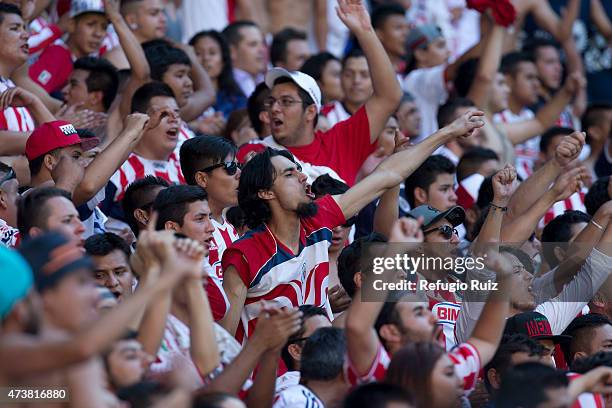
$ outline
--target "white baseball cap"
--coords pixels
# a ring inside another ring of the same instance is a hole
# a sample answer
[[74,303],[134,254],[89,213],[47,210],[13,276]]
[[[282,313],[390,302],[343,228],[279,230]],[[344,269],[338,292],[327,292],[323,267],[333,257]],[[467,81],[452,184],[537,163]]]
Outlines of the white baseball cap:
[[321,110],[321,92],[315,80],[311,76],[299,71],[289,71],[283,68],[276,67],[271,69],[266,73],[265,80],[266,85],[271,89],[278,78],[286,77],[291,79],[296,85],[307,93],[311,97],[315,104],[318,112]]
[[71,3],[70,14],[68,15],[72,18],[85,13],[96,13],[105,14],[105,12],[103,0],[72,0]]

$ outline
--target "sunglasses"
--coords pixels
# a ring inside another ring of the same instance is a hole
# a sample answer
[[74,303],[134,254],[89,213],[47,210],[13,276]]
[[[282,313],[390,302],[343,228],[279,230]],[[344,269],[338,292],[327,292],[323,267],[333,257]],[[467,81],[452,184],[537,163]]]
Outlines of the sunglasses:
[[1,179],[0,180],[0,186],[5,182],[16,178],[16,174],[14,170],[11,168],[9,172]]
[[446,225],[422,232],[425,234],[428,234],[437,231],[439,231],[445,239],[451,239],[453,235],[453,234],[458,235],[458,232],[456,228],[451,227],[447,225]]
[[238,162],[232,161],[230,162],[224,162],[213,165],[200,170],[198,171],[205,172],[210,172],[217,168],[223,167],[226,173],[231,176],[236,174],[236,173],[240,168],[241,170],[241,166]]

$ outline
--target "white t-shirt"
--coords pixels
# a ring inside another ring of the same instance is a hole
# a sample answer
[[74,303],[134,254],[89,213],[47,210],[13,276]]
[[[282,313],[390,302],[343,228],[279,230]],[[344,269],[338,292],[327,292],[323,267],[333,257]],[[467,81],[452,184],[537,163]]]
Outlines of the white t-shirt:
[[419,136],[415,142],[419,142],[432,134],[438,130],[437,115],[439,106],[445,103],[448,98],[448,93],[445,80],[445,75],[446,65],[440,65],[432,68],[423,68],[411,71],[404,79],[402,83],[402,89],[410,94],[415,98],[415,102],[419,109],[421,116],[421,128]]
[[317,408],[323,408],[325,407],[322,401],[310,390],[306,387],[299,384],[286,389],[277,396],[273,405],[273,408],[294,408],[298,407]]
[[[542,281],[534,280],[534,292],[538,294],[535,299],[537,306],[535,311],[544,315],[549,321],[553,335],[560,335],[569,324],[582,310],[609,276],[610,271],[609,266],[612,262],[612,258],[596,249],[593,249],[578,273],[570,283],[566,284],[561,292],[554,298],[549,297],[555,294],[552,290],[553,285],[554,269],[542,277]],[[469,338],[480,316],[485,303],[482,301],[476,302],[464,300],[455,327],[456,342],[462,342]],[[485,280],[489,279],[494,280],[494,276],[488,271],[484,274],[478,274],[473,270],[469,270],[467,279]],[[543,288],[542,292],[537,288]]]

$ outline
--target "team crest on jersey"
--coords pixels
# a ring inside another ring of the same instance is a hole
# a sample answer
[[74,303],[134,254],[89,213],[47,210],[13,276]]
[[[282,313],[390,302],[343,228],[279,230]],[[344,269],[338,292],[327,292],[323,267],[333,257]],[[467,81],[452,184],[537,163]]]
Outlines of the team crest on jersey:
[[306,279],[307,272],[306,270],[306,262],[302,263],[300,273],[303,283]]
[[51,78],[51,75],[49,71],[44,70],[39,74],[38,78],[38,81],[42,84],[47,84]]

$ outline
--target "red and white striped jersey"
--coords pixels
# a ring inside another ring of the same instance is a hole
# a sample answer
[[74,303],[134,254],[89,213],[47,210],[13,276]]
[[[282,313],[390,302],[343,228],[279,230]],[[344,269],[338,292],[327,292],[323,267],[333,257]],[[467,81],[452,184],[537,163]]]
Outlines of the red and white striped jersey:
[[111,177],[110,181],[116,188],[114,196],[114,201],[121,201],[129,184],[148,175],[152,175],[160,177],[172,183],[184,184],[185,180],[181,171],[180,162],[173,152],[167,161],[159,161],[146,159],[132,152],[123,164]]
[[230,224],[222,215],[222,224],[213,219],[211,219],[213,225],[215,229],[213,233],[213,239],[209,251],[209,262],[213,269],[216,277],[223,283],[223,272],[221,262],[223,254],[227,248],[231,246],[233,242],[237,240],[239,236],[232,224]]
[[[515,146],[515,151],[516,161],[515,166],[518,174],[525,181],[533,172],[534,164],[538,157],[539,152],[540,136],[535,136],[524,142],[516,145]],[[534,112],[527,108],[523,108],[518,115],[507,109],[499,113],[495,114],[493,118],[495,123],[505,123],[509,124],[513,123],[517,123],[529,120],[535,117]]]
[[[447,353],[454,365],[455,371],[458,377],[463,379],[463,385],[464,393],[467,395],[472,391],[476,383],[481,367],[481,361],[477,349],[469,343],[461,343],[451,351]],[[359,375],[354,368],[348,354],[345,360],[345,380],[352,386],[373,382],[380,382],[384,381],[387,369],[391,360],[389,355],[380,342],[379,342],[376,356],[372,363],[371,367],[365,375]]]
[[222,259],[223,270],[226,271],[230,266],[234,267],[247,289],[246,297],[240,323],[236,332],[237,341],[242,342],[253,333],[262,305],[262,299],[281,307],[297,307],[308,303],[325,308],[331,321],[332,314],[328,299],[329,259],[328,249],[331,244],[332,229],[345,223],[344,215],[335,200],[329,195],[316,201],[319,210],[315,216],[300,219],[300,243],[298,252],[294,253],[279,240],[265,224],[248,232],[229,247],[225,252]]
[[[28,109],[24,107],[7,107],[0,115],[0,130],[4,130],[20,132],[30,132],[34,130],[36,126],[34,121]],[[0,77],[0,94],[9,89],[15,87],[15,84],[9,79]]]
[[466,210],[470,208],[475,204],[477,200],[480,187],[485,177],[479,173],[475,173],[467,177],[459,183],[456,191],[457,199],[457,204],[461,206]]
[[175,149],[175,153],[178,159],[179,156],[180,158],[180,149],[183,143],[188,140],[196,136],[196,135],[188,126],[184,121],[181,121],[181,123],[177,139],[177,144]]
[[38,17],[32,21],[29,26],[29,31],[30,35],[28,39],[29,53],[32,55],[40,52],[53,43],[62,36],[62,32],[60,28],[54,24],[49,23],[45,18]]
[[[606,405],[604,400],[601,394],[585,393],[581,393],[578,397],[577,401],[572,405],[572,408],[604,408]],[[568,372],[567,376],[570,382],[577,378],[578,378],[582,375],[576,373]]]
[[118,35],[116,33],[112,24],[108,24],[107,32],[102,42],[102,44],[99,50],[99,55],[101,56],[108,52],[114,48],[120,46]]
[[556,202],[546,213],[540,222],[539,227],[543,227],[556,217],[563,214],[566,210],[572,210],[581,211],[586,213],[586,209],[584,204],[584,200],[585,196],[588,191],[587,187],[582,189],[582,190],[571,195],[571,196],[564,200]]

